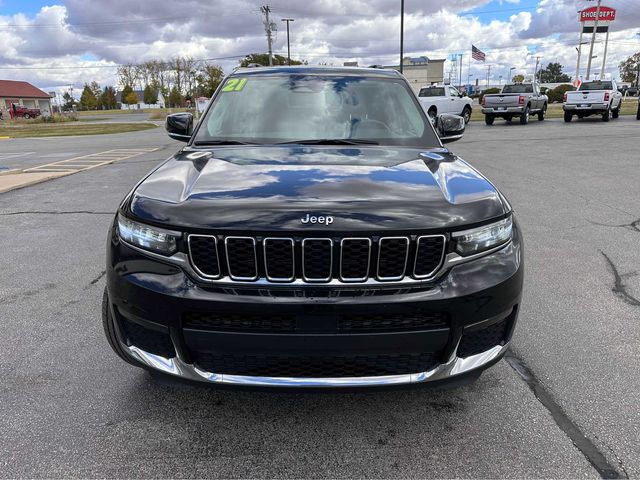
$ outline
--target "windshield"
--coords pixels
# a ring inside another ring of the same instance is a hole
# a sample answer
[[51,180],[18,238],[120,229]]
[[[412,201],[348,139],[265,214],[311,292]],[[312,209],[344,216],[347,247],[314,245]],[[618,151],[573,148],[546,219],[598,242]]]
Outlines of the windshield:
[[425,87],[420,90],[419,95],[421,97],[432,97],[445,96],[445,91],[444,87]]
[[533,86],[529,84],[515,84],[513,85],[505,85],[503,88],[502,93],[533,93]]
[[227,79],[201,123],[194,140],[195,145],[245,142],[261,144],[290,143],[364,143],[424,147],[439,146],[439,141],[410,89],[403,79],[356,76],[289,74],[260,74],[238,75]]
[[599,90],[613,90],[612,82],[603,81],[605,82],[597,81],[593,81],[595,82],[582,83],[579,89],[580,91]]

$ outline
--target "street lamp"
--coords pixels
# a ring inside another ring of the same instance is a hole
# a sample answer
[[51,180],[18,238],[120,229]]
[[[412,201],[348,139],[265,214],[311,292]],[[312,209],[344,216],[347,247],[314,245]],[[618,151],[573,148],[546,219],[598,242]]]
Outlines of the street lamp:
[[512,71],[516,69],[516,67],[510,67],[509,72],[509,78],[508,83],[511,83],[511,75]]
[[400,60],[399,69],[400,73],[403,73],[403,52],[404,44],[403,46],[404,38],[404,0],[401,0],[400,26]]
[[290,35],[289,23],[294,21],[294,19],[292,18],[284,18],[280,21],[286,22],[287,28],[287,47],[288,57],[287,55],[288,61],[288,65],[291,66],[290,47],[290,40],[289,33]]

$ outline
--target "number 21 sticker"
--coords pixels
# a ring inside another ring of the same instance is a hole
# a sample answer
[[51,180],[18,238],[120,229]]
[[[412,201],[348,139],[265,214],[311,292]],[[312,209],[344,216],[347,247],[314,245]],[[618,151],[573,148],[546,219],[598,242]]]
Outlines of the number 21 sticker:
[[247,82],[247,78],[233,78],[228,80],[222,89],[222,92],[234,92],[241,91],[244,87]]

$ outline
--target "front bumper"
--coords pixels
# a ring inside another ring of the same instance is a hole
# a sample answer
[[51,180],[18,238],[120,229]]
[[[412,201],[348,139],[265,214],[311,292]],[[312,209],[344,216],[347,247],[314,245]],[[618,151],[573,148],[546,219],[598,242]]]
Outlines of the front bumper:
[[[518,227],[515,223],[513,240],[497,251],[473,261],[454,266],[437,279],[413,289],[372,290],[358,294],[335,295],[336,287],[317,288],[302,295],[287,296],[264,288],[248,289],[218,288],[201,284],[179,266],[160,262],[119,241],[113,233],[108,248],[107,283],[110,310],[121,347],[134,362],[152,369],[187,379],[226,385],[297,387],[360,387],[406,385],[454,380],[465,374],[481,371],[499,360],[507,348],[516,323],[523,282],[522,246]],[[287,316],[297,322],[295,331],[215,328],[194,326],[185,320],[192,311],[244,319],[269,319]],[[340,320],[349,317],[391,319],[427,316],[443,312],[447,315],[447,324],[398,330],[344,332],[335,329]],[[350,367],[339,368],[341,362]],[[137,335],[142,330],[147,337]]]

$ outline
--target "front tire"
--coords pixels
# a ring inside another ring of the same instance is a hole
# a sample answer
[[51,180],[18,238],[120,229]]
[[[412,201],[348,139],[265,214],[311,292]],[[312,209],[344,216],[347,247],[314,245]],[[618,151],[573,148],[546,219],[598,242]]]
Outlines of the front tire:
[[572,113],[564,111],[564,120],[566,123],[570,123],[571,122],[573,117]]
[[609,122],[611,115],[611,110],[608,108],[602,116],[603,123],[604,122]]
[[545,104],[538,114],[538,121],[542,121],[544,120],[547,108],[547,105]]
[[485,121],[486,125],[493,125],[495,119],[493,116],[489,115],[485,115]]
[[26,112],[23,116],[24,119],[30,119],[30,115],[27,113]]
[[102,317],[104,332],[110,347],[121,359],[130,364],[140,366],[136,363],[133,360],[124,350],[121,346],[116,333],[116,328],[109,305],[110,304],[106,287],[103,294],[102,307]]
[[464,118],[465,124],[468,124],[471,118],[471,114],[472,112],[470,107],[469,106],[465,106],[462,112],[462,115],[460,115]]
[[437,110],[433,107],[428,110],[428,115],[431,121],[434,122],[437,115]]
[[621,104],[619,104],[617,108],[614,110],[612,110],[612,118],[616,119],[619,118],[620,111],[621,107]]
[[640,120],[640,103],[639,103],[637,112],[636,117],[637,120]]
[[528,124],[530,115],[530,110],[529,106],[526,106],[520,117],[520,123],[521,125],[525,125]]

